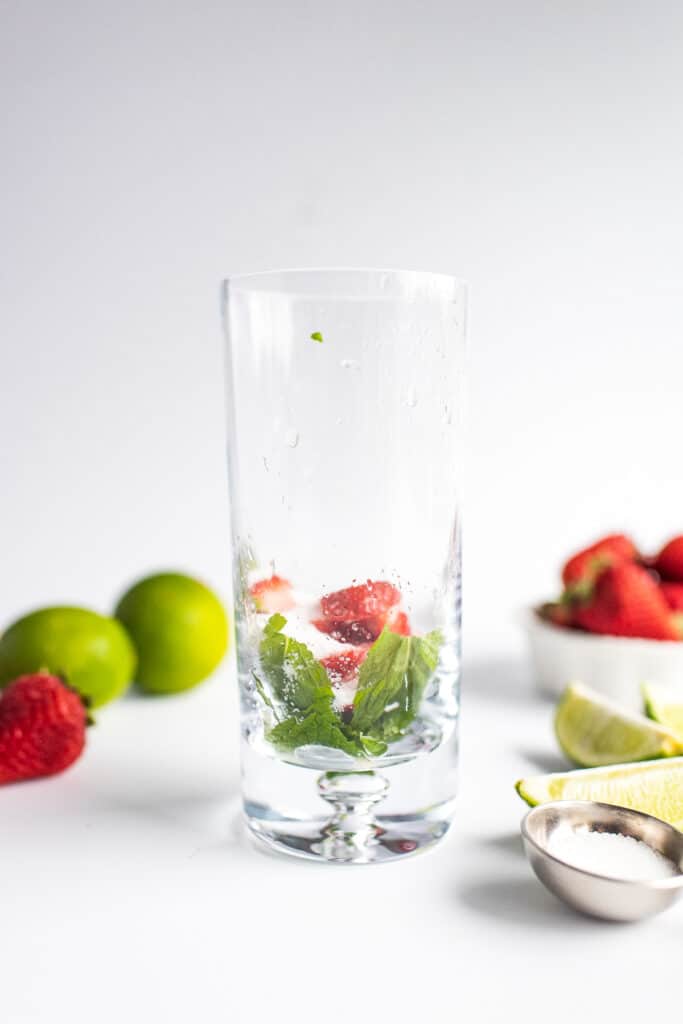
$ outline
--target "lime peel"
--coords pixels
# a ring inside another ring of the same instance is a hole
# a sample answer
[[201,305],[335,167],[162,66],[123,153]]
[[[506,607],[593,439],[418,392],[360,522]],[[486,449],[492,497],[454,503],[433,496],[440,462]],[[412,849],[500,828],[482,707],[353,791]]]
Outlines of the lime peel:
[[683,756],[644,762],[610,766],[537,776],[519,780],[515,787],[520,797],[531,806],[557,800],[592,800],[629,808],[653,815],[683,831]]
[[683,689],[668,686],[647,684],[643,686],[642,690],[645,703],[646,713],[650,718],[668,729],[683,740]]
[[586,768],[673,757],[683,754],[683,739],[669,728],[645,716],[624,709],[582,684],[576,683],[568,686],[557,708],[555,716],[555,732],[559,745],[571,762]]

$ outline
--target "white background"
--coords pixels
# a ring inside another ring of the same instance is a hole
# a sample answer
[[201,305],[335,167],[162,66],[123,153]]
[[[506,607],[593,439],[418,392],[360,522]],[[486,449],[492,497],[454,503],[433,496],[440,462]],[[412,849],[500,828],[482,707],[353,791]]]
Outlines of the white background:
[[548,1019],[604,1014],[635,1019],[650,1005],[647,986],[675,1004],[682,918],[677,911],[639,928],[611,928],[570,917],[533,882],[513,840],[521,809],[510,786],[519,773],[556,764],[546,708],[530,695],[514,618],[516,608],[551,591],[566,551],[606,529],[625,528],[650,547],[683,527],[681,460],[683,137],[681,121],[683,14],[676,3],[406,2],[258,3],[7,1],[0,3],[0,92],[3,101],[0,461],[0,613],[3,623],[40,604],[67,601],[107,609],[130,578],[163,566],[186,567],[227,593],[229,560],[218,283],[226,273],[282,266],[379,265],[454,272],[470,281],[471,364],[462,799],[454,835],[437,853],[392,868],[337,871],[275,860],[251,851],[234,826],[238,785],[233,668],[194,693],[165,703],[128,700],[102,712],[85,758],[61,779],[7,789],[0,795],[2,1016],[7,1022],[158,1020],[349,1020],[352,1014],[394,1020]]

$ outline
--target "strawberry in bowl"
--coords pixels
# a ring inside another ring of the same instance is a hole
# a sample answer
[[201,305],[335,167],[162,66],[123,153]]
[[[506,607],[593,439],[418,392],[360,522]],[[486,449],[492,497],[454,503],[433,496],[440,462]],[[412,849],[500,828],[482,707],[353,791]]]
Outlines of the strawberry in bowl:
[[610,534],[572,556],[562,570],[563,589],[558,599],[533,609],[527,620],[532,659],[539,687],[544,692],[557,697],[570,680],[578,680],[608,695],[637,707],[642,704],[641,687],[647,682],[682,685],[683,678],[683,536],[675,538],[664,546],[658,555],[649,557],[641,553],[631,539],[622,534]]

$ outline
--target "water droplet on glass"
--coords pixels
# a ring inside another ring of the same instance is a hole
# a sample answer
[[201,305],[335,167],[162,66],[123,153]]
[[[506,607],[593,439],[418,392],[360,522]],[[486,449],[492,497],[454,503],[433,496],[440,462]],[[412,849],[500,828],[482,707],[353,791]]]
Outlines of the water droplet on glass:
[[354,359],[344,359],[340,361],[340,365],[343,369],[352,370],[356,370],[360,369],[360,365],[358,361]]
[[289,429],[286,433],[285,437],[285,441],[287,445],[291,448],[296,448],[299,442],[299,433],[294,429]]
[[417,405],[418,401],[416,389],[412,386],[407,392],[405,401],[407,406],[413,408]]

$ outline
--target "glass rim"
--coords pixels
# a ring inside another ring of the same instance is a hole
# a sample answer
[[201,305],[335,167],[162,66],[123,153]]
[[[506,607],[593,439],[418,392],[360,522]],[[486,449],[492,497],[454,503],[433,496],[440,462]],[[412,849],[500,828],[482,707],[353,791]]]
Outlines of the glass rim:
[[309,275],[320,277],[336,274],[349,276],[356,275],[390,275],[400,283],[416,285],[430,283],[450,292],[459,290],[468,291],[468,284],[466,280],[458,276],[440,272],[384,267],[352,266],[289,267],[229,274],[222,279],[222,287],[226,291],[230,288],[244,286],[244,290],[249,290],[250,283],[256,286],[265,284],[268,278],[273,279]]

